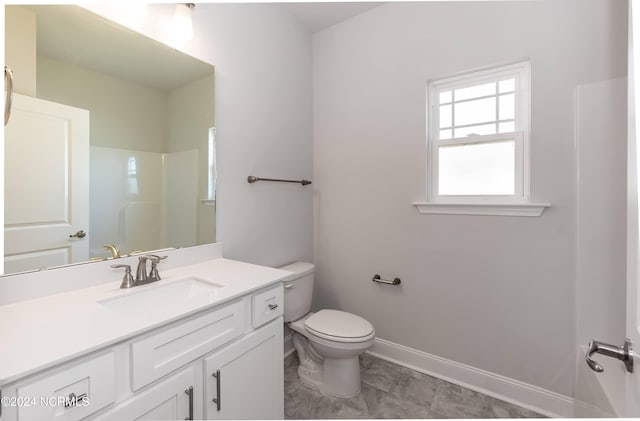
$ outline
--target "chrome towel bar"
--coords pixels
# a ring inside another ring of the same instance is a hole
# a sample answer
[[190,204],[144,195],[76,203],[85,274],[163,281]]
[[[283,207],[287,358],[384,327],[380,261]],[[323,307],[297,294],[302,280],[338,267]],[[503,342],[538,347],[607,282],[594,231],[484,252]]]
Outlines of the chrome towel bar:
[[400,278],[397,278],[397,277],[392,280],[388,280],[382,279],[381,278],[379,274],[375,274],[372,279],[373,282],[381,283],[386,284],[393,285],[397,285],[401,284],[401,282]]
[[303,186],[304,186],[308,185],[313,183],[312,182],[308,180],[293,180],[277,179],[265,178],[261,178],[254,176],[248,176],[247,181],[249,183],[253,183],[257,181],[267,181],[280,182],[299,183]]

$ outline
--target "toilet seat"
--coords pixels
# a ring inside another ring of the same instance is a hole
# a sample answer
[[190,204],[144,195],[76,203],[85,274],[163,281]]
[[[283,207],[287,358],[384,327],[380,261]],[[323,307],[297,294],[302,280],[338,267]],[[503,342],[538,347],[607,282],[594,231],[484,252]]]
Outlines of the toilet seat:
[[335,310],[321,310],[304,320],[304,326],[306,331],[310,334],[316,337],[331,341],[344,343],[365,342],[371,339],[376,335],[373,326],[365,319],[359,316],[346,312]]

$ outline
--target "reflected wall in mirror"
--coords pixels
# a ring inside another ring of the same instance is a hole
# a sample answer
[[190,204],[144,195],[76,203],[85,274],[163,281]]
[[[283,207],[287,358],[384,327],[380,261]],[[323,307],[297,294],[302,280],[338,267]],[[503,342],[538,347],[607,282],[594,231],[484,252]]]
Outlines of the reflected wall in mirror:
[[116,247],[120,254],[215,242],[215,153],[214,70],[212,66],[102,18],[80,7],[55,5],[29,6],[6,6],[6,37],[5,64],[14,68],[16,87],[12,117],[5,129],[5,274],[114,256]]

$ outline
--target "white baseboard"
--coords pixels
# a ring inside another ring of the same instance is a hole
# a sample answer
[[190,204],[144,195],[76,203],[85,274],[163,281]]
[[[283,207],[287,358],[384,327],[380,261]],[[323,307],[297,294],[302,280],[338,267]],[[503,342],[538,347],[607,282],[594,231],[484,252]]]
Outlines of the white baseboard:
[[542,414],[551,417],[573,417],[575,403],[572,398],[535,386],[503,376],[397,344],[377,337],[373,347],[368,353],[380,358],[479,392]]
[[588,403],[582,402],[575,400],[575,406],[574,417],[577,418],[610,418],[608,419],[619,418],[614,414],[610,413],[603,410],[602,409]]

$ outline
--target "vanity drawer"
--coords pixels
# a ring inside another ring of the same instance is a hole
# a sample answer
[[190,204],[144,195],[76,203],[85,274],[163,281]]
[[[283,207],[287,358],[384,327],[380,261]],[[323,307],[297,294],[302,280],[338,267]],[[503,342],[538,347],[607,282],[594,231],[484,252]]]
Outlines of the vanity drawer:
[[[90,359],[65,365],[51,375],[46,375],[17,388],[18,401],[29,402],[29,406],[23,405],[18,406],[18,417],[19,421],[44,420],[73,421],[82,419],[114,402],[116,397],[115,374],[115,356],[113,351]],[[77,396],[75,404],[71,401],[64,402],[72,396]]]
[[256,328],[282,315],[283,313],[283,288],[281,284],[278,285],[262,292],[258,292],[252,296],[252,326]]
[[155,332],[131,344],[132,378],[132,389],[136,390],[185,365],[212,350],[242,335],[245,327],[245,310],[244,301],[238,301],[206,314]]

